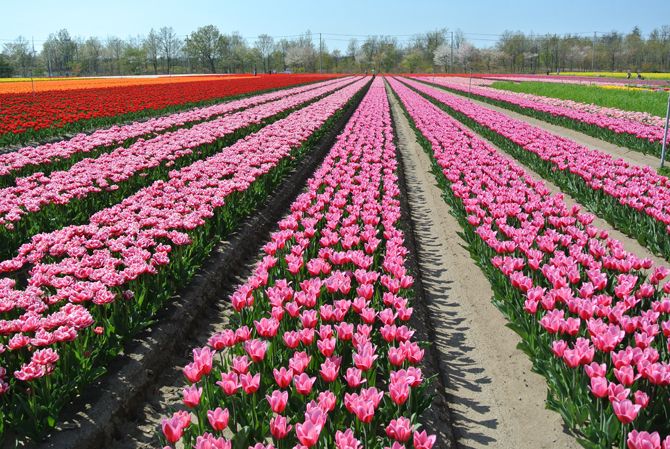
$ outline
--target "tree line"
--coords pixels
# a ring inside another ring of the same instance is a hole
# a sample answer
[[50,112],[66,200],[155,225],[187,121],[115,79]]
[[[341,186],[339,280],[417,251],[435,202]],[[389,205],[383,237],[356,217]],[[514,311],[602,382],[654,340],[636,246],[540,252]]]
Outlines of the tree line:
[[338,49],[329,50],[325,42],[309,31],[292,39],[277,39],[264,33],[253,40],[244,39],[238,32],[223,33],[214,25],[206,25],[184,37],[178,36],[172,27],[152,28],[147,35],[123,39],[113,36],[102,39],[98,37],[73,37],[66,29],[50,34],[38,53],[34,48],[33,43],[22,36],[4,45],[0,54],[0,77],[136,75],[146,74],[307,72],[486,72],[539,73],[565,70],[592,71],[670,71],[670,26],[666,25],[653,30],[645,37],[637,26],[626,34],[616,31],[590,35],[528,34],[506,30],[491,47],[477,48],[461,30],[450,31],[446,28],[419,34],[403,42],[392,36],[371,36],[364,39],[350,39],[345,52]]

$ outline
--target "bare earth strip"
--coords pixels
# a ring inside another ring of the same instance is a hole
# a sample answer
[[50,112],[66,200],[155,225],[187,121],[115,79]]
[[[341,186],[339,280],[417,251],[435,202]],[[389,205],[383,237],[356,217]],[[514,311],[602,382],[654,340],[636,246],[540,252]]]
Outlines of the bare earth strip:
[[520,338],[505,326],[506,320],[491,302],[492,292],[488,280],[470,257],[458,233],[461,229],[444,200],[432,174],[430,161],[417,141],[395,98],[391,97],[392,108],[404,164],[410,204],[424,286],[432,321],[436,332],[435,341],[441,356],[442,371],[447,374],[446,388],[458,445],[462,448],[538,449],[549,448],[577,448],[581,447],[571,435],[565,434],[560,416],[544,408],[547,387],[544,379],[531,371],[531,363],[525,354],[515,348]]
[[[657,170],[660,163],[659,157],[651,155],[646,155],[638,151],[633,150],[610,143],[571,129],[556,125],[502,108],[482,101],[470,99],[475,103],[479,105],[504,114],[514,119],[526,122],[531,125],[568,139],[594,150],[609,154],[614,157],[623,159],[630,164],[641,166],[647,165]],[[467,95],[459,95],[468,99]]]

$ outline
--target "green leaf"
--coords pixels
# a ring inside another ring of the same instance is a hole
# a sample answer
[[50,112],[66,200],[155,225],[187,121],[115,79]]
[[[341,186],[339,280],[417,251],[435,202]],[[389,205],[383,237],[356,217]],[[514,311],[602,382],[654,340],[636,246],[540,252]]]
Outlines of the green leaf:
[[600,445],[589,440],[582,438],[577,438],[578,443],[587,449],[602,449],[604,448]]

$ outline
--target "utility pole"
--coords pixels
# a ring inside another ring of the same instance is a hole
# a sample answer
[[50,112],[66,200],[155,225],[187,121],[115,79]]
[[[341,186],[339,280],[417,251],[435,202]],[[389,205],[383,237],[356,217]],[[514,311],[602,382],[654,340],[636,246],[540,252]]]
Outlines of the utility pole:
[[319,33],[319,73],[322,73],[322,33]]
[[454,41],[454,35],[453,31],[451,31],[450,48],[451,46],[450,55],[450,69],[452,73],[453,71],[453,65],[454,61],[453,61]]
[[592,45],[592,72],[596,71],[595,70],[595,51],[597,35],[597,32],[594,31],[594,35]]
[[30,71],[32,88],[33,97],[35,96],[34,75],[35,57],[34,36],[31,36],[32,43],[31,64],[31,73]]

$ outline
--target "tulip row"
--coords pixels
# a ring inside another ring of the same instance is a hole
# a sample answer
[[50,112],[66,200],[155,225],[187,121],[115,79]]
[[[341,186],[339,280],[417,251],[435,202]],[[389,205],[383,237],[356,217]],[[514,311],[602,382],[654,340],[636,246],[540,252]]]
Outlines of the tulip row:
[[613,73],[608,74],[594,73],[588,76],[582,74],[574,75],[549,75],[511,74],[507,75],[501,74],[491,74],[479,75],[479,77],[489,80],[504,80],[518,82],[530,81],[537,82],[546,82],[566,84],[609,85],[634,86],[645,86],[661,88],[668,85],[668,81],[664,79],[653,79],[649,75],[654,76],[654,74],[646,74],[647,79],[627,79],[623,77],[618,77]]
[[569,139],[564,138],[459,97],[408,79],[408,85],[435,100],[450,113],[556,184],[606,219],[615,227],[639,240],[643,244],[670,261],[670,180],[650,167],[631,165],[621,159],[616,159],[608,154],[582,146]]
[[17,257],[0,262],[0,333],[1,349],[0,392],[2,396],[1,422],[37,434],[54,424],[59,408],[79,388],[100,374],[104,361],[118,353],[127,338],[145,325],[147,321],[177,289],[185,285],[216,242],[262,202],[296,163],[324,133],[330,129],[347,106],[359,101],[367,80],[361,79],[229,146],[213,156],[169,174],[169,180],[155,182],[114,206],[96,213],[86,225],[68,227],[46,234],[38,234],[20,248]]
[[670,332],[670,301],[668,283],[662,289],[659,284],[670,272],[666,267],[653,267],[651,262],[624,251],[622,244],[591,224],[594,216],[580,212],[579,206],[567,207],[560,195],[552,195],[544,185],[422,96],[394,78],[390,83],[403,104],[422,144],[432,158],[436,176],[465,231],[464,236],[474,255],[489,277],[496,293],[495,303],[510,320],[511,326],[523,339],[520,347],[532,357],[535,369],[546,377],[550,390],[547,401],[550,408],[558,411],[586,448],[628,447],[632,449],[670,449],[670,437],[662,443],[659,434],[670,434],[667,417],[670,410],[670,369],[668,343]]
[[66,133],[79,132],[175,111],[218,102],[224,99],[252,93],[330,79],[334,75],[313,74],[285,75],[284,74],[238,77],[217,77],[180,79],[173,82],[157,79],[155,83],[122,86],[43,91],[35,93],[20,93],[0,94],[0,115],[3,119],[0,123],[0,146],[45,139]]
[[413,280],[405,269],[407,251],[402,231],[397,227],[401,214],[400,210],[396,152],[388,100],[383,81],[377,78],[319,169],[308,182],[307,191],[296,199],[288,216],[281,220],[263,250],[263,257],[251,277],[230,296],[234,312],[231,328],[212,335],[206,347],[193,349],[193,361],[182,369],[189,385],[183,389],[183,406],[161,422],[165,447],[206,448],[352,448],[404,448],[411,438],[414,449],[430,449],[436,438],[418,429],[418,414],[429,405],[420,367],[424,352],[412,338],[414,332],[406,325],[412,314],[410,302]]
[[457,83],[452,83],[443,78],[433,77],[428,79],[420,78],[449,91],[461,94],[468,94],[476,99],[509,109],[519,113],[580,131],[598,138],[645,153],[660,155],[664,129],[660,126],[647,124],[636,121],[559,106],[549,104],[522,97],[516,93],[474,86],[470,88]]
[[[605,115],[614,118],[623,119],[663,128],[665,122],[664,118],[645,112],[625,110],[572,100],[558,98],[522,92],[514,92],[520,98],[532,101],[540,102],[551,106],[564,107],[582,112],[600,115]],[[449,84],[459,84],[462,90],[474,85],[484,91],[492,93],[499,93],[501,90],[488,87],[495,82],[491,80],[473,79],[454,77],[449,77]],[[440,85],[444,82],[436,79],[424,78],[426,80]]]
[[99,129],[89,134],[82,133],[68,139],[32,147],[26,147],[0,155],[0,186],[12,185],[15,178],[26,176],[39,171],[46,174],[52,171],[68,169],[73,164],[86,157],[96,157],[101,154],[112,150],[119,146],[127,147],[140,138],[149,139],[159,134],[201,122],[287,96],[305,92],[313,89],[330,85],[342,85],[351,81],[351,77],[320,82],[293,88],[275,90],[271,92],[247,97],[158,117],[123,125],[117,125],[107,128]]
[[46,232],[72,224],[85,223],[92,213],[117,203],[141,188],[159,179],[166,179],[169,172],[210,156],[243,137],[274,121],[281,119],[297,109],[351,83],[349,80],[290,95],[186,128],[182,128],[162,134],[150,140],[141,139],[128,147],[120,147],[97,158],[85,158],[65,171],[56,171],[47,176],[39,172],[24,178],[15,179],[15,186],[0,189],[0,258],[11,257],[20,244],[39,232]]

